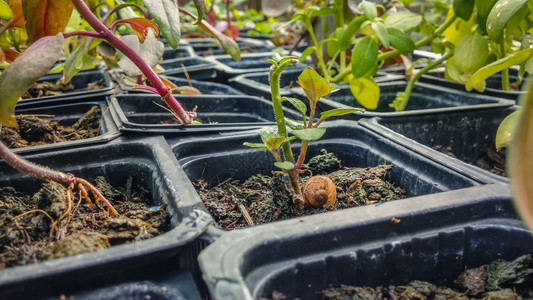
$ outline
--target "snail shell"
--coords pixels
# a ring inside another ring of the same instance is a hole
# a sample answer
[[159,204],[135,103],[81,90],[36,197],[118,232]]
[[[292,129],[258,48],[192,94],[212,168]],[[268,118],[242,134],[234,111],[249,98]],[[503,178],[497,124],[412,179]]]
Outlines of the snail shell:
[[304,197],[306,202],[315,207],[319,207],[324,206],[329,207],[333,207],[335,203],[337,198],[337,194],[336,187],[332,180],[328,177],[318,175],[320,176],[314,176],[308,179],[304,185],[303,190]]

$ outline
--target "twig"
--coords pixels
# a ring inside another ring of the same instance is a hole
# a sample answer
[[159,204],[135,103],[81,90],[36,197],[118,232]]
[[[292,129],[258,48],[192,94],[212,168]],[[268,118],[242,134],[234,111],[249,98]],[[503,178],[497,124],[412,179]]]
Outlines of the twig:
[[241,212],[244,218],[249,226],[255,226],[253,220],[247,210],[245,206],[241,204],[238,204],[239,209]]

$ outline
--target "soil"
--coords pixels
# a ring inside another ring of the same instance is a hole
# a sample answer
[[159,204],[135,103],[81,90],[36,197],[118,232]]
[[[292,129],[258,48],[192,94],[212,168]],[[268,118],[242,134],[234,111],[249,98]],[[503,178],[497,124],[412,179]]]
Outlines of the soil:
[[[452,288],[439,286],[423,281],[412,281],[406,285],[398,286],[358,287],[343,285],[338,288],[331,287],[320,292],[322,299],[338,300],[351,299],[421,299],[490,299],[494,300],[517,299],[533,299],[533,256],[529,254],[520,257],[512,261],[497,260],[477,268],[468,269],[455,280]],[[276,292],[272,299],[284,299],[283,294]]]
[[[75,86],[70,82],[65,82],[61,79],[56,82],[38,82],[28,89],[22,97],[24,99],[35,98],[47,96],[56,96],[75,91]],[[105,84],[102,79],[97,81],[91,82],[87,86],[86,90],[97,90],[105,88]]]
[[97,177],[94,184],[114,206],[119,216],[110,216],[104,208],[103,203],[88,203],[84,198],[61,185],[51,181],[44,183],[39,191],[32,195],[19,192],[11,187],[0,188],[0,269],[21,265],[32,264],[47,260],[108,248],[112,246],[150,238],[160,234],[170,229],[169,217],[164,207],[150,209],[150,192],[142,188],[131,186],[131,179],[125,187],[114,188],[102,177]]
[[[480,158],[475,162],[475,165],[492,173],[502,176],[507,176],[506,171],[506,155],[505,150],[498,152],[491,148],[487,148]],[[437,145],[432,148],[451,157],[456,158],[452,151],[451,147],[446,147],[442,145]],[[467,163],[474,164],[474,163],[467,160],[462,160]]]
[[0,130],[0,140],[10,148],[18,148],[68,141],[90,138],[98,136],[100,129],[100,117],[101,113],[98,106],[93,106],[90,110],[83,115],[76,123],[70,126],[62,125],[57,121],[52,121],[32,115],[17,115],[16,118],[19,128],[10,128],[3,126]]
[[[228,230],[256,225],[339,209],[379,203],[405,198],[405,191],[384,180],[392,165],[382,165],[368,168],[342,167],[340,160],[331,153],[322,150],[322,154],[316,156],[310,159],[308,164],[302,167],[316,175],[324,175],[330,178],[337,186],[337,201],[333,208],[317,208],[307,205],[301,210],[293,204],[289,182],[281,175],[255,175],[242,182],[238,180],[228,180],[215,187],[209,187],[204,179],[197,180],[194,184],[203,202],[215,220],[219,228]],[[302,175],[302,184],[309,177]]]

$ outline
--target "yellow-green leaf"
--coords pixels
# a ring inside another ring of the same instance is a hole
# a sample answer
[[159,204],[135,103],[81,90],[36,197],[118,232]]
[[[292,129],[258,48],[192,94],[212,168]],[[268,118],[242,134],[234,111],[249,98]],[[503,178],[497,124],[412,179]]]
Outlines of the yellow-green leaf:
[[497,131],[496,135],[495,144],[497,151],[499,151],[503,148],[507,148],[513,139],[514,135],[519,119],[521,111],[519,110],[512,113],[505,118],[500,124]]
[[288,171],[293,170],[295,166],[294,165],[293,163],[288,161],[283,161],[285,162],[275,162],[274,165],[279,168],[283,170],[287,170]]
[[336,108],[338,109],[334,109],[327,111],[321,113],[321,119],[325,119],[336,116],[340,116],[349,114],[361,111],[364,111],[364,109],[358,108]]
[[490,37],[495,40],[499,40],[502,36],[503,31],[513,16],[518,13],[525,8],[528,0],[499,0],[492,8],[487,18],[487,32]]
[[23,14],[26,21],[26,28],[30,41],[35,41],[44,36],[53,36],[65,30],[71,15],[74,7],[71,0],[50,0],[46,1],[40,0],[23,0],[22,3]]
[[458,44],[455,50],[454,58],[455,64],[460,70],[472,73],[476,72],[480,68],[485,65],[486,62],[489,55],[489,45],[487,40],[477,31],[476,31],[464,37]]
[[306,67],[303,72],[299,75],[298,80],[299,85],[303,88],[305,93],[309,100],[312,107],[314,107],[317,101],[322,97],[329,95],[331,92],[331,87],[329,83],[322,77],[311,67]]
[[378,45],[373,37],[367,36],[360,39],[355,45],[352,51],[352,58],[351,62],[352,70],[352,75],[355,77],[367,77],[374,70],[377,63],[378,49]]
[[313,141],[320,139],[325,133],[326,132],[326,128],[307,128],[303,129],[293,130],[292,133],[297,137],[302,140]]
[[6,126],[11,127],[16,127],[17,125],[14,115],[15,105],[24,92],[41,77],[48,73],[53,64],[60,58],[63,48],[63,34],[58,34],[55,36],[44,37],[38,40],[27,49],[4,71],[0,77],[0,122]]
[[13,18],[13,12],[8,4],[4,1],[2,1],[0,0],[0,18],[6,21],[11,20],[9,19]]
[[373,110],[377,108],[379,102],[380,96],[380,91],[379,87],[376,82],[372,79],[368,78],[353,78],[350,82],[350,89],[353,95],[360,104],[367,109]]

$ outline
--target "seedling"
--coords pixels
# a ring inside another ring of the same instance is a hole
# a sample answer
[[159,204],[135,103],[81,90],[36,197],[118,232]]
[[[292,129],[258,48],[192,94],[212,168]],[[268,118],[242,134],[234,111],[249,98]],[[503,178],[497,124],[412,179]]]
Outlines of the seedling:
[[[281,169],[281,173],[288,175],[293,194],[293,201],[298,207],[302,208],[306,202],[303,197],[300,182],[300,173],[305,172],[302,169],[308,148],[309,142],[318,140],[326,133],[326,128],[319,127],[325,120],[331,117],[349,114],[363,110],[358,108],[349,108],[335,109],[322,112],[317,121],[316,116],[317,103],[321,98],[330,94],[332,90],[331,85],[312,68],[308,67],[298,76],[298,83],[304,89],[308,102],[308,106],[298,98],[280,97],[280,76],[285,68],[298,62],[297,57],[282,57],[275,53],[269,61],[271,65],[269,78],[277,127],[263,127],[260,132],[262,143],[244,143],[245,146],[265,149],[271,153],[275,159],[275,166]],[[301,120],[291,120],[284,117],[282,102],[289,102],[301,115]],[[301,139],[299,155],[295,160],[291,146],[291,141]],[[291,129],[292,137],[288,134],[287,125]]]

